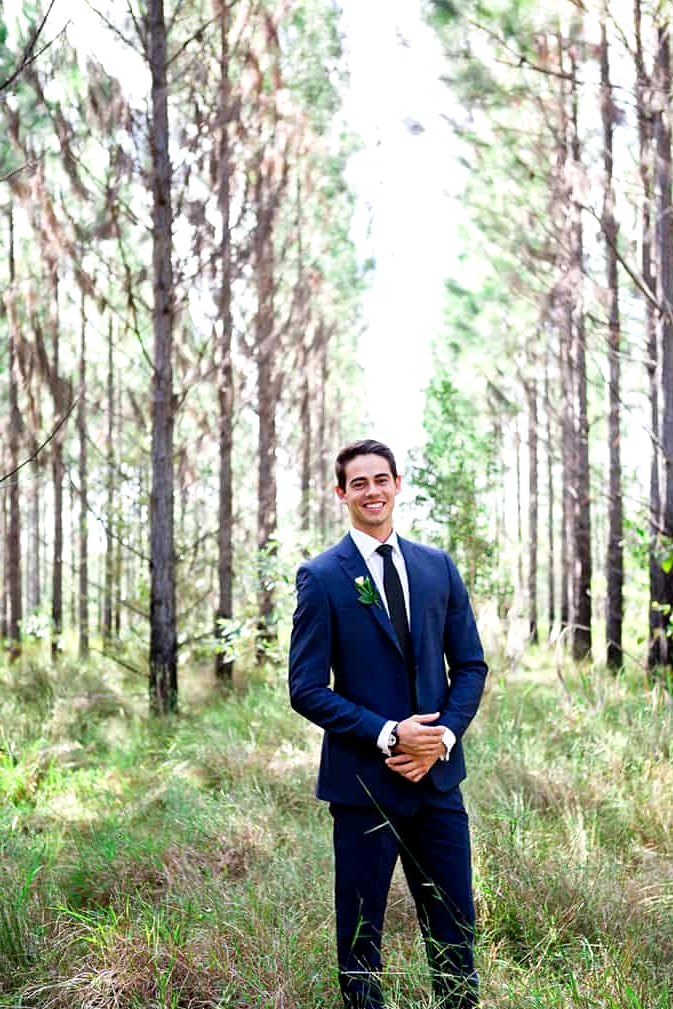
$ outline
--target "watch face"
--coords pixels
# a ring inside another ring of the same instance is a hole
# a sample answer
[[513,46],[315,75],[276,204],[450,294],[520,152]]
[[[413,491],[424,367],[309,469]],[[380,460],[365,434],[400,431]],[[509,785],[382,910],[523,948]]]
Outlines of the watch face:
[[388,745],[389,749],[394,748],[398,742],[398,738],[396,732],[391,732],[389,736]]

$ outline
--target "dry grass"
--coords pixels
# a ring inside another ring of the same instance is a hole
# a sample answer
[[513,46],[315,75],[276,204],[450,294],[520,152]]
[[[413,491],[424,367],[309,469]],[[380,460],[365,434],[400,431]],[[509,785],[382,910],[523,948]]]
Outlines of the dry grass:
[[[17,691],[3,694],[0,760],[0,1008],[5,1009],[197,1009],[337,1009],[339,1002],[334,968],[329,814],[312,798],[318,736],[289,711],[281,681],[214,698],[199,685],[179,717],[157,727],[146,722],[142,700],[109,670],[84,669],[79,683],[71,668],[67,675],[21,674]],[[469,738],[467,800],[473,825],[483,1009],[672,1009],[673,971],[673,770],[671,709],[662,698],[645,694],[640,683],[566,670],[563,686],[542,653],[521,663],[518,674],[495,680]],[[430,1007],[427,977],[412,904],[399,875],[395,878],[387,920],[386,981],[391,1009]],[[67,698],[85,698],[66,719]]]

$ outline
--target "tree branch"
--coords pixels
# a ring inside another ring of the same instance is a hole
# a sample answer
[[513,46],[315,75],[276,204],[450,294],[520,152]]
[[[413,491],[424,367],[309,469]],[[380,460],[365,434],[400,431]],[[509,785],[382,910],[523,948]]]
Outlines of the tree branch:
[[25,48],[19,65],[11,75],[4,82],[0,83],[0,93],[6,90],[18,78],[25,68],[38,59],[54,42],[58,38],[64,33],[70,21],[67,22],[56,36],[48,42],[36,53],[33,52],[38,39],[44,28],[46,22],[56,1],[57,0],[50,0],[49,6],[40,23],[34,31]]
[[33,453],[8,473],[0,477],[0,485],[14,476],[24,467],[35,460],[40,453],[53,439],[66,422],[78,403],[79,397],[75,397],[72,401],[66,413],[62,416],[46,439],[35,449]]

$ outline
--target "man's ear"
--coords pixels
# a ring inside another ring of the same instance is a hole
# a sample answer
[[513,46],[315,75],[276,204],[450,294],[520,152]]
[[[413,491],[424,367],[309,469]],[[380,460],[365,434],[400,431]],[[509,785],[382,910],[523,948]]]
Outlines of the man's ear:
[[399,475],[395,478],[395,492],[396,496],[400,492],[402,483],[402,477],[403,476]]
[[346,493],[337,483],[334,488],[336,494],[340,501],[344,502]]

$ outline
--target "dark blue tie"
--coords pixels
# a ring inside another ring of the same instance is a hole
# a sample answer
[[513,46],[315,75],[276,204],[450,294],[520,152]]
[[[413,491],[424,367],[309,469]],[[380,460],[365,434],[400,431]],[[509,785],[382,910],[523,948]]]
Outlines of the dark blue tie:
[[416,711],[415,690],[415,668],[411,638],[405,603],[403,590],[399,575],[392,558],[393,547],[389,544],[383,544],[376,549],[383,559],[383,582],[390,618],[404,656],[408,675],[412,707]]

